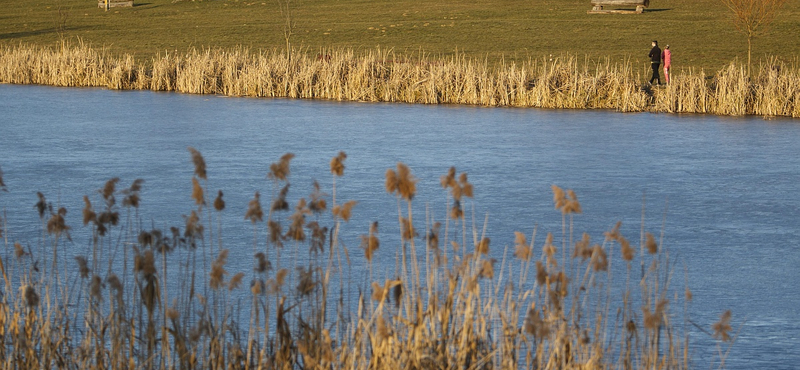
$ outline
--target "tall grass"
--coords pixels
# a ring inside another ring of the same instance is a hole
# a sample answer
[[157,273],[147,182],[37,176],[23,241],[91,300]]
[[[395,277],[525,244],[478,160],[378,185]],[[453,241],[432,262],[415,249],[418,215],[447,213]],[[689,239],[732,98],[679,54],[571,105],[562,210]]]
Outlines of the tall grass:
[[[337,199],[336,178],[346,174],[344,152],[331,159],[331,195],[315,182],[311,195],[290,206],[287,201],[291,153],[270,165],[268,198],[256,192],[246,208],[226,207],[222,191],[209,192],[204,157],[190,147],[194,170],[191,211],[182,223],[167,230],[145,228],[137,217],[142,180],[121,189],[117,177],[108,181],[96,198],[84,197],[83,225],[66,225],[64,209],[55,209],[41,193],[37,205],[42,234],[27,241],[5,240],[0,266],[3,281],[0,307],[0,369],[36,368],[93,369],[115,368],[176,369],[397,369],[494,369],[685,369],[690,367],[688,320],[675,309],[691,300],[691,292],[674,289],[669,253],[660,246],[660,238],[642,229],[638,248],[621,234],[620,222],[593,242],[591,235],[574,233],[572,220],[583,211],[575,193],[553,186],[553,204],[562,217],[562,232],[541,237],[539,231],[517,232],[495,248],[469,210],[474,186],[452,167],[440,180],[448,201],[438,223],[431,211],[421,217],[415,213],[417,182],[410,168],[401,163],[386,172],[386,191],[397,199],[397,227],[373,225],[360,236],[361,257],[351,247],[360,242],[341,238],[358,203]],[[240,272],[228,271],[229,248],[249,248],[226,244],[220,224],[222,212],[237,212],[253,227],[252,268]],[[394,273],[373,275],[374,261],[379,253],[396,257]],[[712,328],[722,344],[732,340],[729,314]],[[86,244],[65,242],[81,227],[91,232]],[[364,266],[370,277],[362,282],[350,272],[354,264]],[[65,260],[67,244],[77,257]]]
[[731,115],[800,116],[800,70],[774,59],[763,63],[754,77],[748,77],[743,66],[734,63],[712,75],[692,70],[675,72],[671,84],[663,88],[645,88],[640,72],[629,63],[580,61],[574,57],[562,57],[496,65],[463,57],[433,58],[423,53],[416,55],[399,55],[390,50],[378,49],[357,54],[351,50],[324,50],[318,53],[296,52],[290,61],[284,52],[276,50],[253,53],[245,49],[223,50],[216,49],[192,50],[185,53],[165,53],[146,63],[138,62],[130,55],[115,57],[80,42],[75,46],[64,42],[53,48],[25,45],[0,47],[0,83],[106,87],[114,89],[143,89],[201,94],[219,94],[231,96],[274,97],[352,101],[419,103],[426,104],[462,104],[501,107],[527,107],[581,109],[611,109],[623,112],[643,111]]

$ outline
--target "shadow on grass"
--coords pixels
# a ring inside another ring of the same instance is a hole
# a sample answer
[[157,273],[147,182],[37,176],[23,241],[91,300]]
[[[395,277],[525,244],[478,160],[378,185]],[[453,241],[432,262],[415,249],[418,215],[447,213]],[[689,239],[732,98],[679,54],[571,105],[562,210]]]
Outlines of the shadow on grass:
[[[20,38],[36,36],[43,35],[51,33],[58,33],[58,29],[55,27],[50,27],[37,30],[24,31],[20,32],[15,32],[0,34],[0,40],[8,40]],[[82,27],[68,27],[63,31],[75,31],[90,28],[81,26]]]

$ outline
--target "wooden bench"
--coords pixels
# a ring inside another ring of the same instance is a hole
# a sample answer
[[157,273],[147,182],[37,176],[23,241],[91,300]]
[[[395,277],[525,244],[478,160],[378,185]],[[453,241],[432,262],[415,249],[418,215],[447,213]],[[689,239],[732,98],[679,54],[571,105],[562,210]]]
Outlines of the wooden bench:
[[[641,14],[645,8],[649,6],[649,0],[592,0],[591,3],[593,6],[592,10],[588,11],[589,14],[607,14],[611,13],[622,14]],[[636,7],[635,11],[630,10],[612,9],[605,9],[605,7]]]
[[[133,7],[135,1],[131,0],[107,0],[108,4],[108,8],[123,7]],[[98,7],[101,8],[105,9],[106,7],[106,0],[98,0]]]

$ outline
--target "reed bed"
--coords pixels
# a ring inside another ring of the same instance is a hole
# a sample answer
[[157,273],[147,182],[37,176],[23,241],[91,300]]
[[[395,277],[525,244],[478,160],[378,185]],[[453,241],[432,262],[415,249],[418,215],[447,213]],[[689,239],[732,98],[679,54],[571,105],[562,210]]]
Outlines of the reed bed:
[[[332,157],[330,189],[315,182],[309,196],[292,205],[287,202],[292,154],[286,154],[269,167],[267,198],[257,191],[245,208],[226,205],[222,193],[209,190],[205,161],[199,151],[188,148],[195,171],[188,216],[167,230],[145,228],[137,216],[143,180],[136,180],[126,189],[116,177],[84,199],[83,225],[67,225],[65,209],[54,207],[41,192],[34,211],[41,221],[41,234],[25,241],[10,240],[6,231],[0,269],[3,278],[0,300],[0,369],[39,368],[78,369],[513,369],[691,369],[687,307],[692,292],[672,287],[673,265],[658,236],[641,229],[638,246],[622,235],[620,222],[597,239],[574,232],[572,220],[582,213],[576,193],[553,186],[554,213],[562,218],[562,232],[542,237],[537,230],[516,233],[500,243],[490,241],[469,210],[474,189],[467,176],[451,168],[442,175],[441,183],[447,202],[438,223],[428,210],[422,218],[416,212],[417,179],[402,162],[386,171],[385,191],[397,200],[397,226],[372,225],[354,241],[342,239],[358,203],[337,199],[336,179],[345,175],[345,153]],[[221,213],[239,213],[253,229],[253,246],[228,245],[222,236]],[[231,248],[252,248],[252,266],[243,271],[229,271],[228,257]],[[709,330],[722,348],[732,342],[729,312]],[[391,270],[385,266],[373,266],[382,254],[395,259],[395,269],[386,276],[372,269]],[[364,281],[348,275],[351,264],[363,266]],[[85,244],[71,238],[80,229],[90,232]],[[14,230],[1,219],[2,231]]]
[[609,109],[625,112],[707,113],[721,115],[755,115],[800,117],[800,70],[774,59],[763,62],[754,78],[747,76],[744,66],[734,63],[712,75],[692,70],[674,72],[672,84],[659,88],[645,87],[643,76],[628,62],[621,63],[582,61],[570,56],[495,65],[462,57],[438,58],[423,54],[409,56],[378,49],[357,54],[351,50],[324,50],[318,53],[295,51],[291,59],[281,50],[254,52],[245,49],[223,50],[216,49],[192,50],[185,53],[165,53],[146,63],[138,62],[130,55],[115,57],[80,42],[75,45],[64,42],[53,48],[34,46],[0,46],[0,83],[99,87],[256,97],[279,97],[349,101],[418,103],[425,104],[462,104],[496,107],[526,107],[572,109]]

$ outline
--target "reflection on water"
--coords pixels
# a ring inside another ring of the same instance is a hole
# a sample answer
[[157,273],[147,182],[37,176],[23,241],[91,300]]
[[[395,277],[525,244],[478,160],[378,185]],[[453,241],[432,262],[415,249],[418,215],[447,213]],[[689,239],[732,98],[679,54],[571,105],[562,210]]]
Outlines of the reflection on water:
[[[223,189],[229,206],[223,231],[232,249],[232,263],[249,264],[252,229],[243,219],[244,209],[256,190],[269,195],[273,188],[266,178],[269,165],[286,152],[293,152],[290,199],[307,197],[316,178],[330,192],[329,160],[341,150],[347,153],[345,176],[337,181],[337,198],[360,201],[348,229],[352,239],[366,232],[371,220],[382,220],[388,234],[396,220],[396,201],[383,190],[384,172],[402,160],[420,180],[416,213],[422,216],[427,203],[436,218],[444,219],[445,194],[437,183],[451,165],[468,174],[475,188],[474,208],[480,222],[488,213],[488,235],[496,247],[513,244],[514,231],[530,232],[536,224],[543,231],[561,232],[561,216],[552,209],[550,184],[576,190],[585,212],[575,219],[575,230],[589,232],[597,238],[621,219],[625,235],[639,235],[644,197],[646,229],[654,232],[665,231],[665,245],[680,262],[673,284],[683,285],[683,264],[694,298],[690,308],[693,322],[709,326],[725,308],[734,311],[734,325],[748,319],[726,363],[729,369],[793,368],[800,359],[800,315],[795,308],[800,302],[796,282],[800,281],[800,234],[797,230],[800,208],[800,126],[789,120],[614,113],[603,111],[564,111],[241,99],[156,93],[0,85],[0,163],[10,192],[0,194],[0,206],[8,210],[9,238],[22,239],[37,232],[40,221],[32,208],[38,191],[70,210],[66,222],[74,226],[76,243],[80,243],[82,197],[101,187],[110,177],[120,177],[124,187],[137,178],[144,178],[141,219],[158,227],[178,222],[193,208],[190,197],[192,168],[186,148],[191,145],[202,152],[208,165],[209,189]],[[700,368],[715,351],[703,335],[697,335],[692,348]],[[376,258],[393,270],[395,256],[388,250]]]

